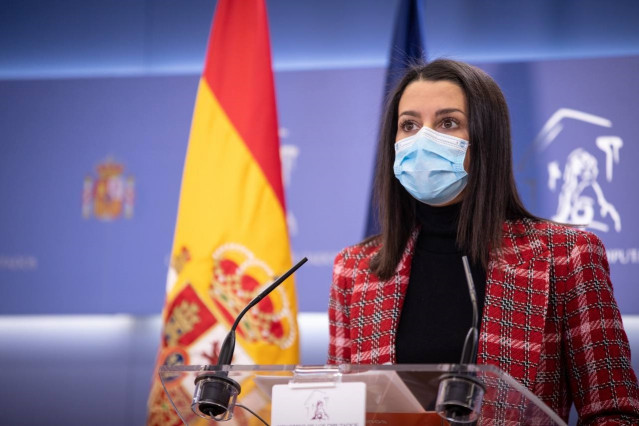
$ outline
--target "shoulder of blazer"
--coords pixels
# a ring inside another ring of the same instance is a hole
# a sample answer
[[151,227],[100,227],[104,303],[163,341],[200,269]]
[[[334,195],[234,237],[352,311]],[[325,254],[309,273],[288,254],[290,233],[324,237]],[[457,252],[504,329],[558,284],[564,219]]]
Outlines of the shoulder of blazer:
[[381,245],[380,238],[374,238],[342,249],[337,255],[334,261],[333,270],[333,287],[346,295],[350,293],[356,277],[361,271],[368,270],[372,257],[378,252]]
[[520,264],[530,259],[548,256],[549,261],[553,268],[558,268],[557,272],[561,274],[563,267],[569,263],[569,258],[575,255],[574,250],[584,250],[593,251],[605,258],[605,250],[599,238],[593,233],[577,227],[548,221],[524,218],[524,219],[506,221],[503,228],[502,249],[495,251],[493,258],[502,257],[508,263],[515,263]]
[[338,253],[337,258],[349,266],[354,267],[358,265],[361,261],[365,261],[367,266],[374,255],[378,252],[381,247],[381,237],[378,236],[345,248]]
[[524,218],[515,220],[507,220],[503,225],[502,248],[492,253],[493,260],[500,256],[508,263],[522,263],[527,260],[540,257],[546,253],[553,257],[557,256],[561,257],[568,256],[575,245],[583,244],[587,241],[596,244],[600,244],[598,237],[594,234],[579,228],[544,220]]
[[[373,258],[379,251],[382,245],[381,236],[377,236],[343,249],[338,253],[335,259],[333,273],[342,277],[353,276],[359,272],[366,271],[370,272],[370,263]],[[415,228],[410,235],[408,239],[399,263],[397,266],[397,273],[404,274],[412,259],[412,255],[419,232],[419,228]]]
[[575,240],[581,237],[588,239],[599,239],[596,235],[579,227],[566,224],[562,224],[554,222],[548,220],[524,218],[523,219],[509,220],[506,221],[503,228],[504,236],[515,238],[526,236],[532,236],[547,244],[553,243],[551,238],[560,237],[564,237]]

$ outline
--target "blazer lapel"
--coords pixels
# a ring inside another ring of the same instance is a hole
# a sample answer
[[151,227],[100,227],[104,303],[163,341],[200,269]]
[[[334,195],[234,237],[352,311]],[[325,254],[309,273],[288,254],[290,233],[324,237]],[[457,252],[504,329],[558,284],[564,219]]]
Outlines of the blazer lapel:
[[356,356],[352,359],[352,363],[369,363],[376,364],[395,363],[395,340],[402,307],[409,279],[414,246],[419,232],[418,228],[410,236],[394,275],[389,280],[382,280],[370,271],[368,266],[359,269],[359,273],[355,280],[355,290],[352,295],[350,315],[353,319],[351,325],[351,339],[354,346],[352,353]]
[[478,356],[478,363],[495,365],[531,389],[535,381],[542,346],[548,302],[550,255],[549,249],[541,240],[532,222],[528,219],[519,221],[508,221],[504,226],[502,248],[491,253],[487,274],[485,303],[479,341]]
[[395,276],[384,284],[385,288],[392,292],[397,302],[397,314],[393,316],[393,322],[390,331],[390,356],[388,362],[396,364],[396,338],[397,330],[399,325],[400,315],[409,283],[414,247],[419,234],[419,227],[412,232],[412,233],[406,245],[404,252],[396,270]]

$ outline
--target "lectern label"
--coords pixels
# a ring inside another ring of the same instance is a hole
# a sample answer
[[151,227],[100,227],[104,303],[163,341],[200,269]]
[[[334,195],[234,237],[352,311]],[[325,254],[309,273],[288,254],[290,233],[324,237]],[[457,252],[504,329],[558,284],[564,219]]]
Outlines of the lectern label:
[[279,385],[273,386],[272,394],[271,426],[365,426],[366,386],[364,382],[352,382],[350,383],[327,383],[323,386],[317,383],[311,386]]

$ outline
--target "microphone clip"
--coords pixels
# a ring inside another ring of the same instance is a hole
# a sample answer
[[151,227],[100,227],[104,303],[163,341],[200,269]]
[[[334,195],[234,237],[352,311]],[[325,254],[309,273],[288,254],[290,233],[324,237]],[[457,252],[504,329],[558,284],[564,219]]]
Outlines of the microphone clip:
[[465,366],[460,366],[460,371],[453,371],[440,377],[440,382],[436,402],[435,409],[438,414],[453,424],[472,424],[476,422],[480,415],[485,389],[484,385],[476,376],[474,372],[468,371],[463,371]]
[[195,389],[191,406],[194,413],[201,417],[218,421],[226,421],[232,419],[233,411],[237,397],[241,391],[240,385],[234,380],[228,377],[228,373],[222,370],[214,371],[209,370],[199,374],[195,380]]

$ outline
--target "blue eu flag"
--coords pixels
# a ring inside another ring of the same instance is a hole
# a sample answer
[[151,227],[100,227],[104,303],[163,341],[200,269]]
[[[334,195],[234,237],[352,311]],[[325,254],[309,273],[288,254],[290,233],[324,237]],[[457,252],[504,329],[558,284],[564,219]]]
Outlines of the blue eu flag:
[[[395,86],[404,74],[408,67],[412,64],[426,59],[423,38],[423,29],[422,20],[424,15],[421,0],[400,0],[395,22],[393,38],[390,50],[390,60],[386,75],[384,95],[385,102],[389,93]],[[365,233],[365,237],[380,233],[380,227],[373,201],[373,190],[369,198],[369,210]]]

